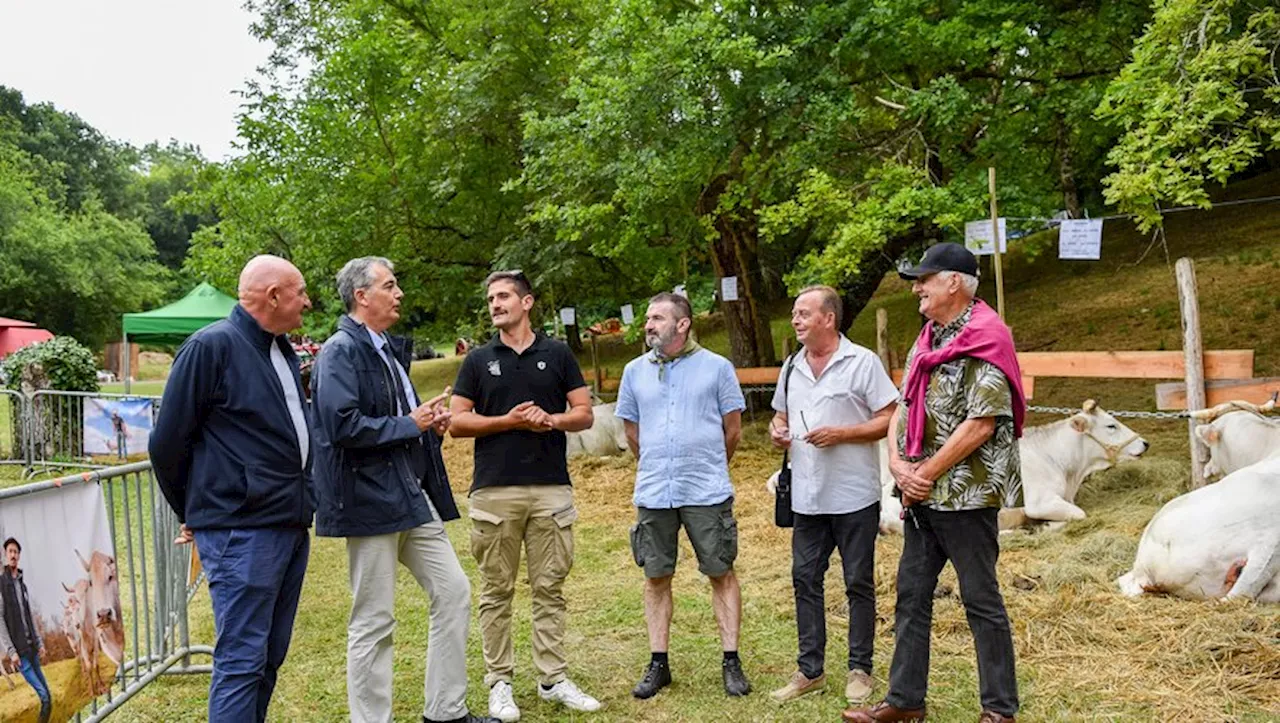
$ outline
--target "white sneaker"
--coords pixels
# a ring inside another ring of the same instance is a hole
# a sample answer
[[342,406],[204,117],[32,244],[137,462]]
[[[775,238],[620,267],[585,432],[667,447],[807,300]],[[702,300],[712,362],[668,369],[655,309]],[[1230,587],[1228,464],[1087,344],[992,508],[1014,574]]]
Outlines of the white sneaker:
[[510,683],[505,681],[499,681],[492,686],[489,697],[489,716],[499,719],[504,723],[514,723],[520,719],[521,714],[514,700],[512,687]]
[[541,684],[537,686],[539,695],[543,700],[557,702],[572,710],[584,712],[595,712],[602,706],[599,701],[583,692],[570,680],[566,678],[553,685],[550,689],[544,689]]

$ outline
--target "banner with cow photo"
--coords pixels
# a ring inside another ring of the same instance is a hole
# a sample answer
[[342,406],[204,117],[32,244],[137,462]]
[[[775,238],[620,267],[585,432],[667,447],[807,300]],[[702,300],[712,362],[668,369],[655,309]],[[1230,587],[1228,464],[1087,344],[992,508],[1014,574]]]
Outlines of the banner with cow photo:
[[0,720],[9,723],[38,723],[43,719],[59,723],[69,719],[96,695],[105,692],[119,667],[125,643],[116,569],[102,488],[86,482],[0,501],[0,540],[4,540],[3,566],[0,570],[0,641],[0,678]]
[[92,397],[84,399],[83,412],[83,447],[85,455],[96,456],[110,455],[122,461],[132,456],[146,455],[153,419],[153,404],[151,399],[141,398],[103,398]]

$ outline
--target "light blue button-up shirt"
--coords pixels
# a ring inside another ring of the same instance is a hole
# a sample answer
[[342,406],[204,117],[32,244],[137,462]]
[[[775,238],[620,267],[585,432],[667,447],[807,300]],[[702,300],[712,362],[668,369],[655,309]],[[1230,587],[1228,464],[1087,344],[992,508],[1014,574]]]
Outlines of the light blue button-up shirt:
[[732,365],[727,359],[703,348],[691,354],[667,363],[661,380],[653,351],[629,362],[624,371],[615,412],[618,418],[638,424],[640,453],[633,500],[637,507],[659,509],[720,504],[734,495],[729,476],[723,426],[724,415],[745,409],[745,402]]

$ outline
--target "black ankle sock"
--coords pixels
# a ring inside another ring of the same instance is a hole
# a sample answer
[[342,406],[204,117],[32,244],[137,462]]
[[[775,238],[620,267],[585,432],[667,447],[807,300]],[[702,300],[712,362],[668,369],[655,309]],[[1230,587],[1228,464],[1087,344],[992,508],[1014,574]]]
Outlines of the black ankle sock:
[[651,663],[668,664],[668,652],[651,652]]
[[735,651],[724,651],[723,655],[726,662],[731,661],[738,661],[739,659],[738,651],[734,650]]
[[543,691],[547,691],[551,690],[554,685],[548,685],[541,683],[539,685]]

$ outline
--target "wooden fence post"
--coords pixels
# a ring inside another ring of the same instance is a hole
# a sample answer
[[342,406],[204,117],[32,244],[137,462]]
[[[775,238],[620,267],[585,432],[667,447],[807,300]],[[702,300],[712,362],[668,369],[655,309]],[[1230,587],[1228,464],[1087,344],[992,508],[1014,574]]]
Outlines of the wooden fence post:
[[888,319],[887,310],[879,307],[876,311],[876,345],[877,353],[885,369],[886,373],[891,372],[892,368],[891,361],[889,354],[888,329]]
[[994,246],[994,256],[993,260],[997,292],[997,311],[1002,321],[1007,321],[1005,314],[1004,292],[1002,266],[1001,237],[998,223],[999,219],[996,190],[996,171],[995,167],[988,167],[988,174],[990,201],[990,210],[992,221],[992,235]]
[[[1204,408],[1206,399],[1203,360],[1203,354],[1194,263],[1190,258],[1183,257],[1177,260],[1175,268],[1180,300],[1182,326],[1187,410],[1192,411]],[[1207,459],[1207,451],[1195,434],[1196,420],[1188,419],[1191,465],[1191,489],[1197,489],[1205,485],[1204,468]]]
[[595,395],[599,396],[602,393],[603,379],[598,359],[597,342],[595,333],[588,329],[588,334],[590,342],[595,385],[594,390]]

